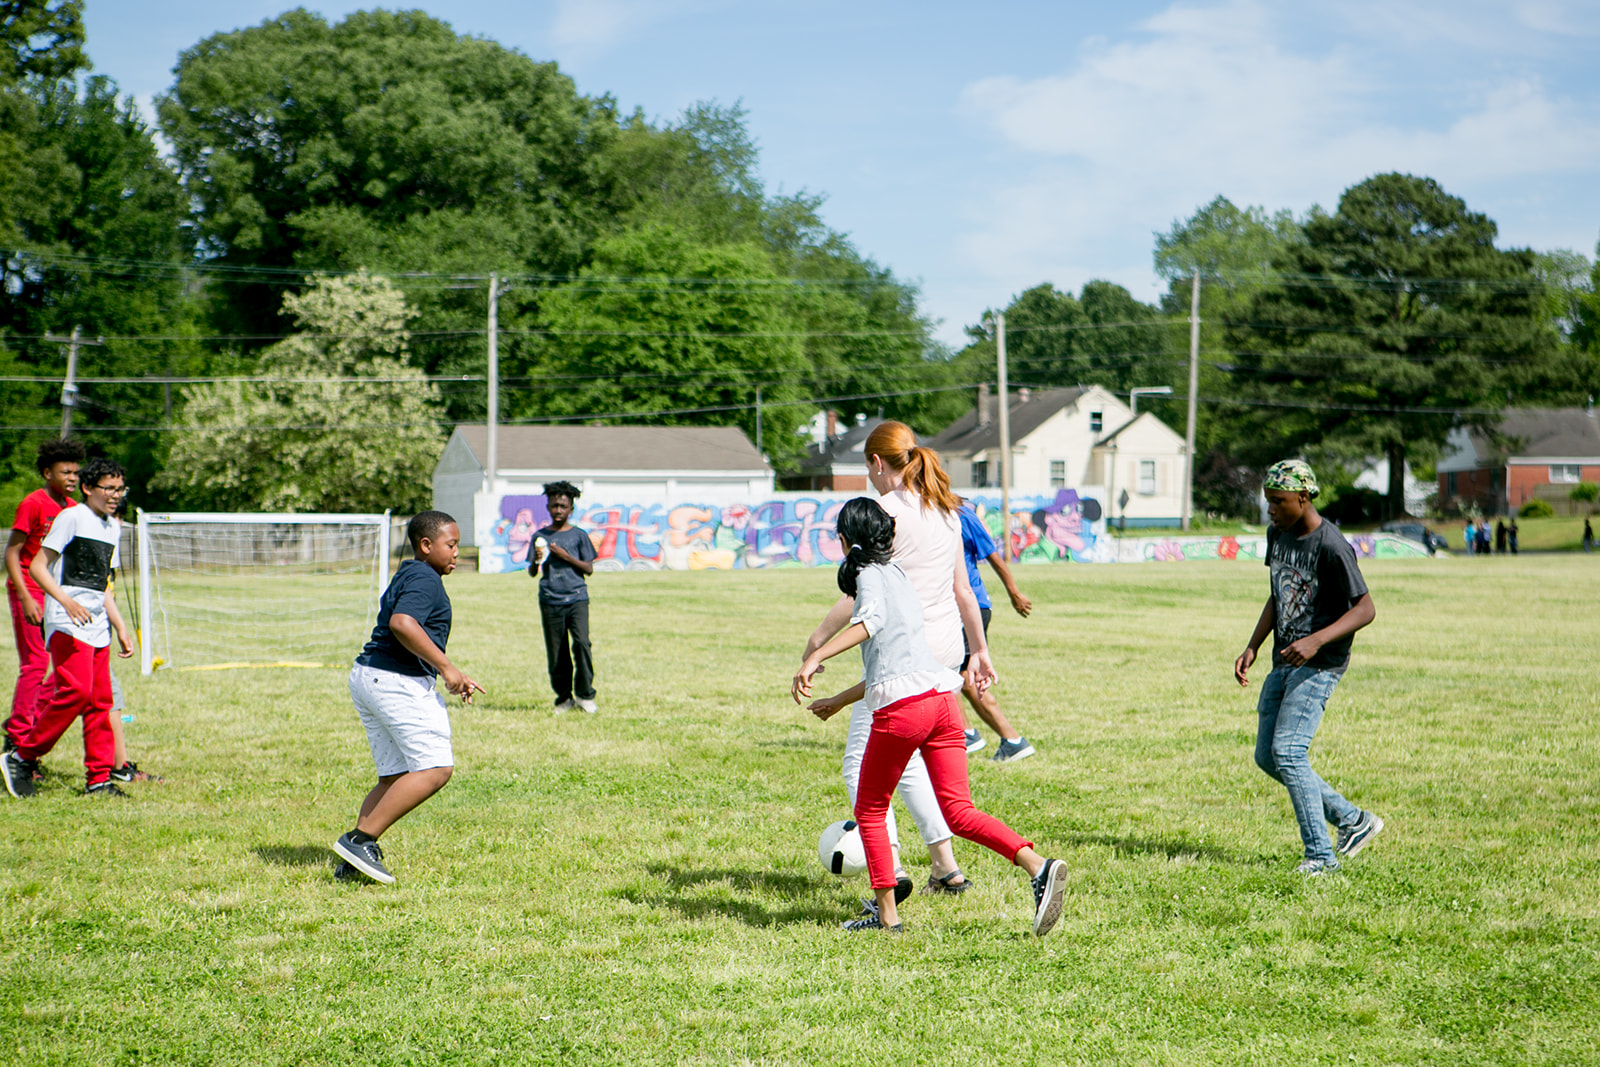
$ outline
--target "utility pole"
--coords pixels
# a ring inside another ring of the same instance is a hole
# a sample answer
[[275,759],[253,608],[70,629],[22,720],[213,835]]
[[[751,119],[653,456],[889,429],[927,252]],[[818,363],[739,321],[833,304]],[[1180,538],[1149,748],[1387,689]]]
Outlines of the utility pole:
[[67,345],[67,369],[60,400],[63,408],[60,436],[64,438],[70,434],[73,412],[78,404],[79,392],[76,382],[77,358],[79,345],[88,345],[97,346],[103,344],[103,338],[91,342],[81,338],[81,326],[75,325],[70,336],[46,335],[44,340]]
[[1011,456],[1009,422],[1009,401],[1004,314],[996,313],[998,400],[998,424],[1000,439],[1000,461],[1001,479],[1003,556],[1008,563],[1013,561],[1010,532],[1011,516],[1009,501],[1009,491],[1011,483]]
[[487,342],[487,444],[486,467],[487,492],[493,493],[498,469],[498,334],[497,307],[499,292],[497,274],[491,272],[488,296]]
[[1201,281],[1197,266],[1192,279],[1189,383],[1188,388],[1184,494],[1181,527],[1185,532],[1191,528],[1193,509],[1193,480],[1195,459],[1200,328],[1200,301]]

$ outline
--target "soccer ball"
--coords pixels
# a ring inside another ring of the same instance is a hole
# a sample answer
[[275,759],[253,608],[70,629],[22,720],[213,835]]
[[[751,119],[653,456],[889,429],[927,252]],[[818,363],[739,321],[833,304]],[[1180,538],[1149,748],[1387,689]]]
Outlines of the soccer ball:
[[821,834],[818,849],[819,859],[824,867],[832,873],[841,876],[852,876],[864,872],[867,866],[863,843],[856,822],[852,820],[843,820],[829,825]]

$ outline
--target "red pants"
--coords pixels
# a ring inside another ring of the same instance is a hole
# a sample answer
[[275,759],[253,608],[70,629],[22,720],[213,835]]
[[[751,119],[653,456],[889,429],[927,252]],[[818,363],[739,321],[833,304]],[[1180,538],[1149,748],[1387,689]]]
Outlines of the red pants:
[[27,737],[16,745],[18,753],[25,759],[38,759],[50,751],[75,719],[82,718],[87,783],[93,785],[109,780],[114,756],[114,740],[109,713],[113,701],[109,667],[110,647],[96,648],[77,640],[67,633],[57,632],[51,638],[48,645],[54,672],[54,685]]
[[39,707],[46,699],[44,680],[50,662],[41,625],[28,623],[23,613],[21,598],[8,581],[7,592],[19,661],[19,671],[14,691],[10,715],[5,724],[5,733],[13,745],[20,744],[29,734],[37,717]]
[[920,749],[942,814],[954,834],[983,845],[1014,862],[1018,851],[1032,845],[999,820],[975,808],[971,800],[963,720],[955,693],[930,692],[877,709],[861,767],[855,810],[873,888],[892,888],[896,883],[892,853],[885,822],[891,796],[912,754]]

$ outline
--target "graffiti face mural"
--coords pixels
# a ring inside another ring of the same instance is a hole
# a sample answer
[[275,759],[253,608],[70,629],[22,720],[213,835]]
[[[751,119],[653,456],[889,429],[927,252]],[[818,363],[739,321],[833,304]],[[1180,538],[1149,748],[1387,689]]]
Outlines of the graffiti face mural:
[[[845,554],[834,528],[841,506],[857,494],[836,495],[780,494],[751,504],[617,503],[579,504],[572,519],[596,544],[596,570],[724,570],[836,565]],[[1023,563],[1095,563],[1265,558],[1265,538],[1108,538],[1102,502],[1070,488],[1045,493],[1012,496],[1010,522],[1002,524],[999,496],[975,495],[968,499],[998,542],[1005,525],[1014,552]],[[533,532],[550,522],[543,495],[506,495],[478,535],[480,572],[501,573],[524,569]],[[1350,538],[1363,558],[1409,555],[1412,544],[1384,535]]]

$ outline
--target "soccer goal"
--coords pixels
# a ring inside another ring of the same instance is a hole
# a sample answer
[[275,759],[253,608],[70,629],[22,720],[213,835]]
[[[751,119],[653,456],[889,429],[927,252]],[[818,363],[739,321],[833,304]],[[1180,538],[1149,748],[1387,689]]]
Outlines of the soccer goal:
[[390,515],[151,513],[137,512],[137,604],[142,674],[149,675],[157,668],[204,669],[262,666],[316,666],[349,664],[366,639],[389,575]]

